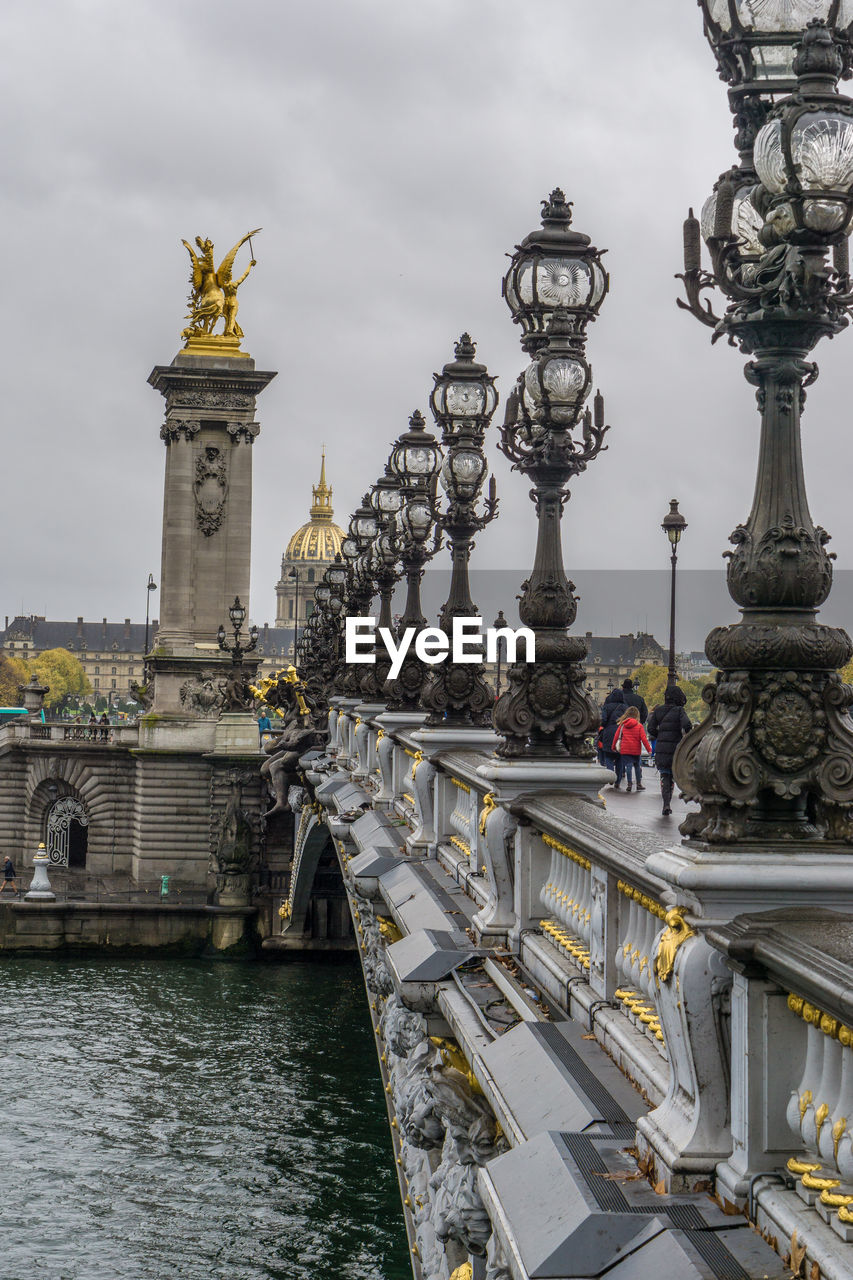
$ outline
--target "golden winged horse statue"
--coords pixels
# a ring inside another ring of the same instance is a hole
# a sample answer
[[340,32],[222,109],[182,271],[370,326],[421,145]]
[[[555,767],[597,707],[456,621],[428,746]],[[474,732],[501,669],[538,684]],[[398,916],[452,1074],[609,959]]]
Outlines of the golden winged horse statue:
[[182,240],[191,258],[191,292],[188,299],[190,324],[182,331],[182,337],[188,339],[198,336],[213,336],[213,330],[220,318],[224,319],[224,331],[220,336],[240,340],[244,335],[236,319],[238,307],[237,291],[257,262],[253,257],[244,273],[235,281],[233,277],[233,265],[237,252],[247,240],[251,245],[251,237],[258,234],[262,228],[257,228],[243,236],[225,256],[218,269],[214,267],[213,241],[196,236],[195,241],[198,253],[186,240]]

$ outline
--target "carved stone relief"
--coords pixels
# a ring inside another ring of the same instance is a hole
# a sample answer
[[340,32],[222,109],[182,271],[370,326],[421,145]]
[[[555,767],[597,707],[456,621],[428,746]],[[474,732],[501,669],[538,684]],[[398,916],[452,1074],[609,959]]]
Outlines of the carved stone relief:
[[254,408],[254,397],[243,392],[219,390],[182,389],[169,398],[171,403],[192,408]]
[[179,692],[181,703],[185,710],[202,718],[214,718],[218,715],[222,700],[218,685],[218,675],[209,671],[203,671],[197,676],[190,678],[181,685]]
[[210,536],[220,528],[224,517],[228,488],[226,466],[220,450],[213,446],[207,446],[196,460],[195,477],[193,488],[196,507],[196,522],[198,527],[205,536]]
[[200,428],[199,423],[172,417],[169,417],[161,428],[160,437],[165,443],[170,444],[182,437],[190,442],[197,434]]
[[242,440],[251,445],[259,433],[260,429],[260,425],[256,422],[240,422],[234,421],[226,423],[226,429],[234,444],[239,444]]

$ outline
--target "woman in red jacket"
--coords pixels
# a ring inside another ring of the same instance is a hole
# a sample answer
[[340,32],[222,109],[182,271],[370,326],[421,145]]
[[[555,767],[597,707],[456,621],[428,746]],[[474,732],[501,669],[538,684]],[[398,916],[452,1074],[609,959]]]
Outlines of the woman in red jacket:
[[650,754],[651,748],[643,726],[639,722],[637,708],[628,707],[621,721],[613,742],[613,749],[620,754],[623,774],[627,778],[626,791],[632,791],[632,769],[637,781],[637,791],[645,789],[640,780],[640,753],[643,746]]

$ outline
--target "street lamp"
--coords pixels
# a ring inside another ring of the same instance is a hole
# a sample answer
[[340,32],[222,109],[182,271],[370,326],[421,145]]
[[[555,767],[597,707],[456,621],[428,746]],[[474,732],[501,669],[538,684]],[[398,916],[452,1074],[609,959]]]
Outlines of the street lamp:
[[593,379],[585,355],[586,328],[598,313],[608,288],[608,278],[590,238],[571,229],[571,206],[557,188],[543,204],[542,227],[517,246],[504,281],[504,295],[523,336],[520,345],[532,358],[508,400],[500,447],[516,468],[531,480],[538,521],[537,544],[533,570],[522,588],[519,610],[521,621],[535,632],[536,662],[513,664],[508,673],[509,686],[494,707],[494,725],[504,739],[497,753],[505,757],[529,756],[589,758],[592,753],[585,740],[597,724],[598,710],[584,689],[585,639],[566,634],[576,617],[577,603],[563,567],[560,527],[568,482],[581,473],[602,449],[605,432],[603,398],[596,393],[592,411],[585,407]]
[[[784,37],[796,50],[789,69],[796,78],[796,94],[775,104],[760,97],[748,153],[736,111],[742,162],[715,184],[712,219],[687,219],[684,227],[686,308],[753,358],[744,372],[756,391],[761,420],[758,469],[753,505],[747,520],[732,533],[727,572],[729,592],[743,614],[740,623],[712,630],[705,649],[719,676],[708,692],[709,717],[685,737],[674,760],[674,778],[686,796],[701,805],[680,828],[685,836],[717,843],[790,840],[853,840],[853,741],[847,713],[853,694],[836,673],[853,652],[846,632],[817,622],[817,610],[830,593],[832,574],[826,531],[813,523],[807,503],[800,434],[800,417],[807,389],[819,371],[806,357],[822,338],[836,334],[847,325],[853,302],[847,266],[846,235],[853,213],[853,102],[838,93],[837,79],[849,69],[850,46],[822,21],[805,19],[823,4],[831,23],[851,17],[830,0],[797,0],[786,7],[801,29]],[[748,185],[755,230],[748,243],[740,234],[735,212]],[[720,67],[736,98],[744,77],[736,65],[721,59]],[[703,295],[717,288],[728,302],[721,316]],[[701,268],[701,233],[711,256],[711,272]]]
[[[496,649],[496,680],[495,697],[497,701],[501,694],[501,667],[503,655],[505,651],[506,642],[504,636],[498,635]],[[501,609],[491,626],[498,632],[508,626],[507,621]],[[591,686],[587,686],[587,692],[591,692]]]
[[149,576],[147,584],[145,630],[143,661],[147,659],[149,643],[149,628],[150,606],[151,592],[157,589],[157,585],[154,581],[152,572]]
[[294,628],[294,655],[295,655],[299,637],[299,618],[298,614],[299,602],[299,588],[300,574],[298,569],[294,567],[289,570],[288,577],[295,580]]
[[[436,526],[448,535],[452,562],[451,590],[438,618],[441,629],[449,636],[454,618],[476,616],[478,611],[471,597],[468,568],[474,536],[495,519],[498,506],[493,475],[484,507],[477,509],[488,467],[484,453],[484,436],[498,401],[493,379],[484,365],[474,361],[475,345],[466,332],[454,346],[454,360],[445,364],[440,374],[433,374],[435,384],[430,400],[432,413],[441,430],[445,455],[439,478],[446,495],[445,509],[434,511]],[[481,665],[447,660],[432,669],[422,692],[422,704],[430,713],[428,725],[490,725],[494,701],[493,692],[483,677]]]
[[233,633],[233,641],[227,641],[224,625],[220,624],[217,635],[219,649],[231,654],[233,674],[225,687],[225,709],[229,711],[239,711],[251,705],[252,696],[243,677],[243,658],[257,647],[259,635],[258,628],[254,624],[249,631],[248,643],[242,644],[242,630],[247,611],[240,601],[239,597],[235,597],[234,603],[229,609],[229,617]]
[[[398,639],[409,626],[421,631],[426,625],[421,603],[420,586],[426,563],[438,549],[441,540],[436,536],[431,547],[427,545],[434,530],[435,494],[437,479],[442,460],[440,449],[433,435],[426,431],[423,415],[416,410],[409,420],[409,430],[403,433],[394,444],[389,460],[389,470],[399,492],[399,503],[390,533],[398,549],[407,585],[405,609],[398,623]],[[388,709],[394,711],[414,711],[419,709],[422,689],[427,676],[427,668],[410,646],[396,679],[386,682],[385,690],[388,697]],[[390,501],[385,495],[379,500]]]
[[677,681],[675,654],[676,583],[677,547],[688,522],[678,510],[678,501],[673,498],[670,502],[670,509],[664,518],[661,527],[668,537],[671,548],[671,583],[669,661],[667,687],[675,685]]

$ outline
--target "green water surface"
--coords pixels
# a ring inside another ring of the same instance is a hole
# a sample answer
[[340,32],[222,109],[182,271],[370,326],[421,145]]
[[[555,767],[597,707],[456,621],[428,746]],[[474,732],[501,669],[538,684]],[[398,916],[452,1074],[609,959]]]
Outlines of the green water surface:
[[300,960],[278,965],[184,961],[5,960],[0,968],[0,1018],[3,1070],[0,1127],[0,1182],[3,1210],[0,1280],[372,1280],[407,1280],[411,1277],[384,1103],[360,971],[354,959],[319,962]]

